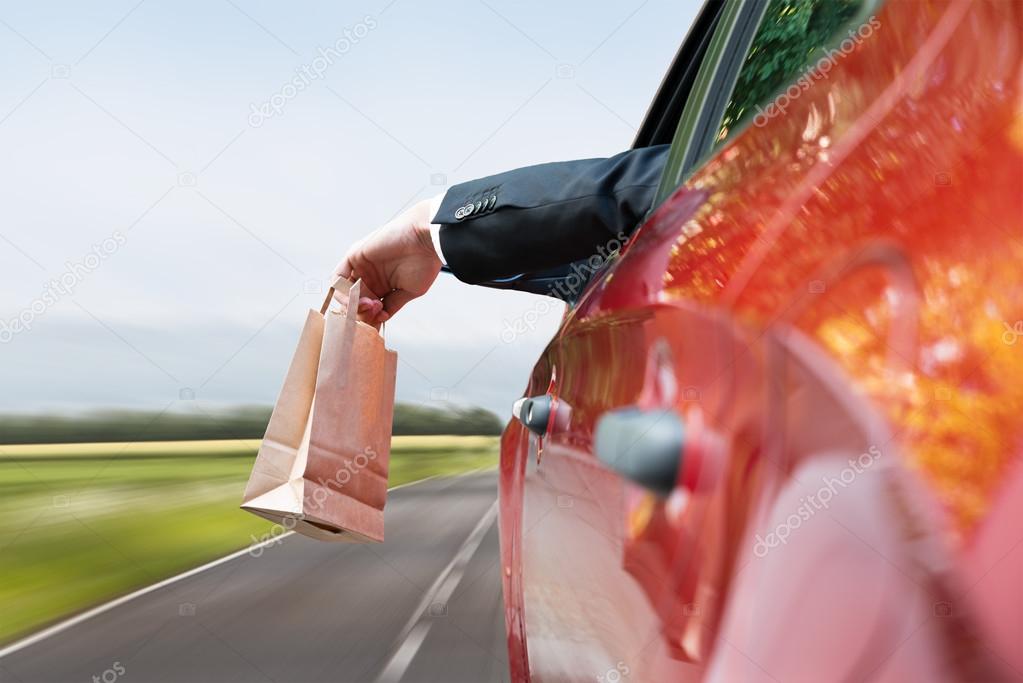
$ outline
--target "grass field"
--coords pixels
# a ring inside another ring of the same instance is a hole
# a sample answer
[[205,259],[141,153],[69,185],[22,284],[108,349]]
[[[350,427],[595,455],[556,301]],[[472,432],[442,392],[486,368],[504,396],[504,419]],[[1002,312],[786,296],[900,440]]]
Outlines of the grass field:
[[[0,636],[0,643],[11,641],[55,620],[244,547],[267,534],[271,524],[237,508],[259,442],[252,440],[198,441],[0,446]],[[439,474],[451,474],[497,464],[497,437],[427,436],[393,438],[390,481],[392,486]]]

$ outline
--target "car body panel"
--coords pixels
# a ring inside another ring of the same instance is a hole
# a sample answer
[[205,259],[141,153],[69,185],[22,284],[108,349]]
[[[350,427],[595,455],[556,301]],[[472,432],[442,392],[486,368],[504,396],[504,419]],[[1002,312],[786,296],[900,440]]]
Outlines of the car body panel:
[[[997,611],[989,587],[976,589],[967,620],[928,622],[941,594],[980,580],[998,559],[989,539],[1010,537],[1012,505],[995,502],[1023,447],[1023,195],[1023,6],[1016,2],[891,1],[814,82],[737,133],[645,222],[622,255],[583,296],[535,367],[525,395],[556,394],[564,411],[545,439],[532,436],[516,422],[508,426],[502,448],[502,556],[512,679],[538,681],[755,679],[774,669],[798,676],[830,662],[829,678],[871,672],[862,661],[811,658],[793,662],[773,634],[813,622],[818,630],[805,636],[881,659],[906,625],[882,629],[861,614],[828,612],[825,598],[856,579],[821,552],[847,552],[855,545],[841,529],[807,531],[800,542],[744,573],[753,529],[766,529],[790,505],[800,471],[815,480],[842,465],[838,460],[810,459],[796,467],[764,468],[761,456],[772,430],[742,429],[765,411],[763,378],[776,369],[763,359],[780,329],[801,342],[793,363],[814,357],[811,386],[844,387],[845,398],[816,420],[883,424],[884,443],[870,444],[889,456],[899,479],[927,484],[911,498],[938,539],[928,558],[946,558],[951,579],[907,583],[863,553],[845,563],[871,575],[923,623],[917,636],[875,674],[894,681],[910,670],[953,679],[990,671],[968,644],[976,633],[988,634],[1001,662],[1019,662],[1005,634],[1012,614]],[[592,429],[602,413],[649,396],[650,363],[661,340],[670,347],[678,390],[671,404],[684,416],[696,405],[712,428],[728,437],[727,475],[706,495],[689,498],[683,523],[670,504],[617,477],[592,456]],[[864,522],[867,546],[903,557],[916,557],[885,483],[889,467],[870,473],[842,503],[842,513]],[[807,605],[794,610],[792,576],[816,577]],[[950,636],[970,650],[938,666],[935,657]],[[809,440],[818,424],[793,422],[782,431],[791,441]],[[757,604],[790,614],[791,620],[749,616]],[[694,316],[712,321],[713,335],[694,333]],[[727,643],[776,643],[774,652]],[[1020,591],[1001,579],[994,584],[1020,600]],[[856,597],[863,606],[881,600],[872,592]]]

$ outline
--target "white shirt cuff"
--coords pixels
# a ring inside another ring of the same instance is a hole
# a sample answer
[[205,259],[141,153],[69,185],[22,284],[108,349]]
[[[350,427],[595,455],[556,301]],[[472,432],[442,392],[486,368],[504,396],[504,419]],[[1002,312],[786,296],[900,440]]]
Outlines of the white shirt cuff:
[[[440,232],[441,224],[431,223],[429,227],[432,241],[436,253],[442,264],[442,265],[448,265],[442,251],[440,237]],[[441,193],[431,198],[429,207],[431,219],[437,214],[445,194]]]

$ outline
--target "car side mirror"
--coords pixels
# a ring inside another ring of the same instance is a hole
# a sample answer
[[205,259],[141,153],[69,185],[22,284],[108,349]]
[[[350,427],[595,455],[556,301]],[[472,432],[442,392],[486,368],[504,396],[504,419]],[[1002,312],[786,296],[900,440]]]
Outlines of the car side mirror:
[[634,405],[609,411],[597,421],[594,439],[594,448],[597,458],[610,468],[629,480],[646,488],[660,496],[667,497],[676,486],[686,439],[686,428],[681,416],[673,409],[642,410]]

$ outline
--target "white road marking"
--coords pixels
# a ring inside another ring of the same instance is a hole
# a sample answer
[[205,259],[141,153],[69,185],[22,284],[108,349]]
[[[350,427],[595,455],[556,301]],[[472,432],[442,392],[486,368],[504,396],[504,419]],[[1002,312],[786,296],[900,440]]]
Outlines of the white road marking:
[[376,679],[374,683],[398,683],[411,663],[426,637],[433,622],[427,611],[435,604],[441,604],[446,614],[447,602],[460,582],[469,561],[475,553],[497,516],[498,501],[495,501],[479,521],[450,562],[440,574],[423,597],[396,641],[400,643]]
[[[187,571],[100,605],[13,643],[0,650],[0,659],[69,629],[83,622],[142,596],[248,554],[255,550],[277,543],[294,534],[294,531],[289,531]],[[423,479],[398,485],[390,488],[389,492],[409,486],[426,482],[437,478],[442,475],[434,475]],[[458,476],[468,476],[484,468],[480,468]]]

